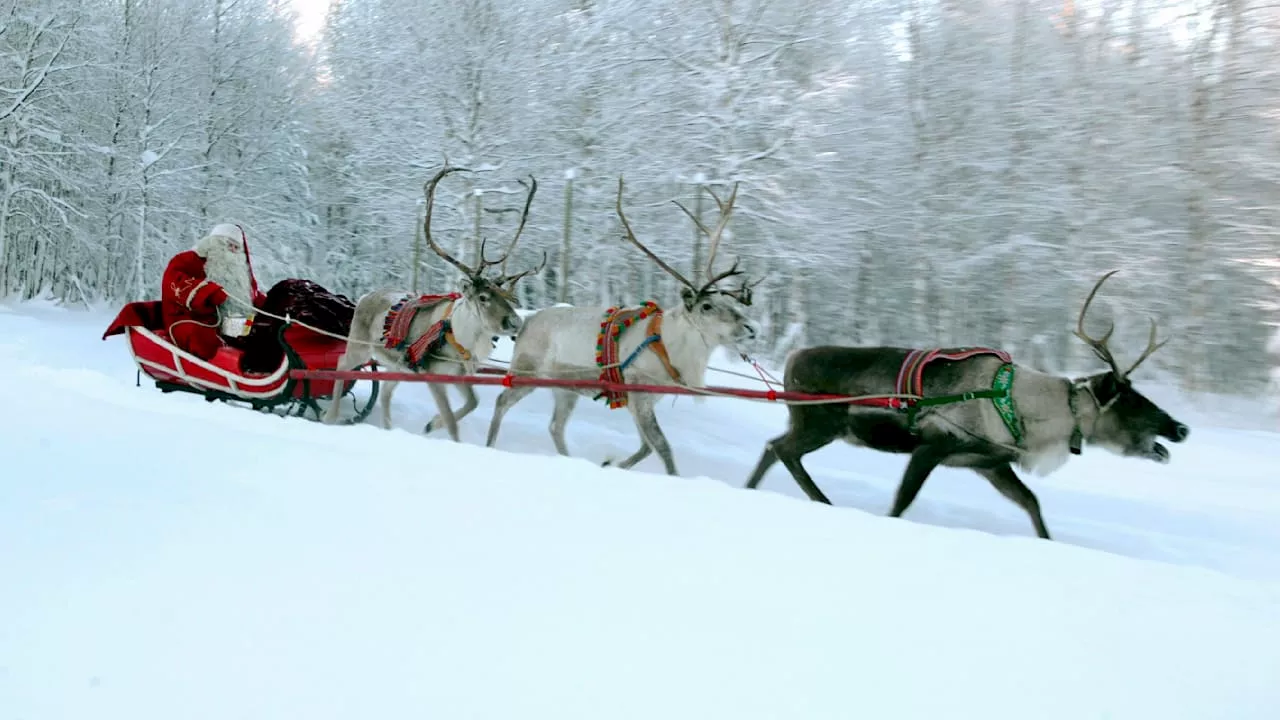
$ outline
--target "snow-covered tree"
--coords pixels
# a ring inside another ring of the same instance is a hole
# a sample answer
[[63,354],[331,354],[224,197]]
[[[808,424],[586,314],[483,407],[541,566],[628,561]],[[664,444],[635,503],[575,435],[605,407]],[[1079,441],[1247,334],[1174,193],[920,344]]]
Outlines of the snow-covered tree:
[[388,284],[443,290],[457,274],[421,246],[422,185],[444,160],[473,169],[441,185],[434,224],[436,239],[469,261],[486,237],[493,251],[514,229],[529,174],[540,183],[527,228],[511,262],[524,268],[546,251],[552,260],[541,277],[521,284],[524,304],[674,300],[674,282],[622,239],[613,207],[618,176],[626,177],[628,216],[650,248],[693,276],[706,260],[705,242],[673,200],[710,220],[715,209],[702,184],[722,195],[742,183],[719,263],[738,259],[760,284],[755,305],[774,361],[799,345],[830,342],[1000,345],[1046,370],[1077,371],[1095,362],[1071,333],[1082,296],[1102,271],[1122,268],[1096,307],[1115,318],[1117,352],[1135,352],[1146,340],[1146,315],[1154,316],[1169,343],[1141,371],[1174,378],[1189,390],[1264,392],[1276,360],[1269,354],[1280,253],[1280,117],[1280,11],[1262,0],[1124,0],[1091,5],[1057,0],[954,0],[856,3],[766,0],[341,0],[332,4],[318,53],[294,40],[286,0],[0,0],[0,295],[51,295],[75,303],[153,297],[163,263],[215,221],[245,225],[264,281],[306,276],[349,296]]

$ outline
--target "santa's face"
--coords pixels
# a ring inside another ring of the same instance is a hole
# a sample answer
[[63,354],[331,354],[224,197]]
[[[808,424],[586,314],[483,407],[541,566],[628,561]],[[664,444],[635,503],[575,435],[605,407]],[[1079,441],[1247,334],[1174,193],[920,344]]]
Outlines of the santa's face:
[[244,316],[248,314],[249,309],[244,307],[244,303],[251,302],[251,284],[248,264],[242,241],[238,238],[215,236],[208,239],[204,246],[206,254],[205,270],[207,279],[221,286],[228,293],[228,303],[225,308],[230,314]]

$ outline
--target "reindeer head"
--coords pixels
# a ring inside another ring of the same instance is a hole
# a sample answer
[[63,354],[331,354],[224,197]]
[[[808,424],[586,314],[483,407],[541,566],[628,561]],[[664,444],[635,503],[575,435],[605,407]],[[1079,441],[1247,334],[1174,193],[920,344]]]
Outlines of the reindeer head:
[[430,227],[436,186],[445,175],[465,168],[451,167],[446,162],[445,166],[425,184],[426,204],[424,219],[424,235],[431,249],[443,259],[458,268],[464,275],[459,288],[465,302],[474,307],[486,332],[495,335],[516,336],[524,325],[515,308],[517,304],[514,294],[516,282],[523,277],[537,273],[545,266],[547,258],[544,251],[542,262],[538,266],[513,275],[502,274],[495,278],[485,277],[485,270],[499,264],[505,272],[506,261],[523,231],[536,188],[536,180],[530,177],[531,182],[518,229],[506,252],[497,260],[488,260],[485,253],[486,240],[481,243],[479,265],[474,269],[462,263],[442,249],[432,238]]
[[1080,312],[1075,334],[1091,348],[1097,357],[1108,364],[1109,371],[1089,376],[1079,381],[1086,386],[1097,405],[1098,414],[1088,440],[1121,455],[1141,457],[1162,463],[1169,462],[1169,451],[1156,439],[1162,437],[1176,443],[1185,440],[1190,428],[1176,420],[1134,388],[1129,378],[1139,365],[1165,344],[1156,342],[1156,325],[1153,319],[1146,349],[1127,370],[1121,371],[1108,345],[1114,329],[1114,323],[1100,339],[1089,336],[1084,329],[1084,320],[1091,303],[1102,284],[1118,270],[1113,270],[1100,278],[1088,296]]
[[627,238],[665,271],[682,284],[681,293],[683,309],[690,321],[712,345],[723,345],[740,348],[757,337],[759,330],[755,322],[748,317],[744,309],[752,304],[751,290],[754,286],[746,283],[745,278],[739,288],[725,289],[718,286],[720,282],[730,277],[743,275],[736,261],[729,270],[713,275],[712,270],[721,235],[730,218],[738,187],[736,183],[728,200],[723,202],[713,191],[708,190],[720,209],[720,217],[714,229],[709,231],[698,218],[677,202],[676,203],[695,223],[699,230],[709,237],[709,255],[706,270],[709,280],[701,286],[696,286],[650,250],[637,239],[622,209],[623,179],[619,177],[616,209]]

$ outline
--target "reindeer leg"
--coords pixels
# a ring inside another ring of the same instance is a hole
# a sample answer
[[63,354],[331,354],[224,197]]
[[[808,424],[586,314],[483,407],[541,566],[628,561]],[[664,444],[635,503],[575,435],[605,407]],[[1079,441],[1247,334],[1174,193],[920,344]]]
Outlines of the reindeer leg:
[[528,386],[513,386],[502,391],[496,400],[485,447],[494,447],[501,423],[507,411],[513,406],[537,388]]
[[[464,397],[464,404],[459,410],[454,413],[455,417],[455,422],[459,422],[478,407],[478,398],[472,386],[468,385],[458,385],[459,393]],[[423,430],[424,434],[429,433],[438,426],[440,419],[440,415],[438,414],[425,425]]]
[[916,498],[929,474],[935,469],[937,465],[951,453],[950,449],[934,444],[925,444],[918,446],[911,456],[896,494],[895,500],[889,515],[891,517],[900,517]]
[[400,383],[400,381],[383,381],[380,390],[380,402],[382,422],[383,427],[388,430],[392,429],[391,418],[391,402],[394,391]]
[[606,460],[602,463],[602,467],[616,466],[625,469],[633,466],[646,458],[652,453],[652,449],[647,442],[642,441],[642,445],[640,449],[624,460],[620,463],[616,463],[612,460]]
[[1029,515],[1039,537],[1043,539],[1051,539],[1042,517],[1039,502],[1034,493],[1022,482],[1009,464],[1006,463],[993,468],[974,470],[984,477],[1004,496],[1022,508]]
[[[335,369],[341,372],[349,371],[367,362],[371,357],[367,351],[357,350],[355,346],[349,346],[339,360]],[[326,410],[323,420],[324,424],[332,424],[337,421],[340,411],[341,392],[343,385],[343,381],[335,381],[331,400]]]
[[785,434],[767,442],[757,465],[750,476],[745,485],[745,489],[755,489],[768,471],[779,459],[772,446],[787,436]]
[[464,404],[455,415],[457,421],[460,421],[475,410],[478,407],[479,399],[472,385],[460,385],[459,389],[464,398]]
[[801,457],[825,446],[837,437],[837,432],[830,430],[809,430],[799,424],[793,424],[792,429],[787,433],[769,442],[755,472],[749,482],[751,487],[755,487],[774,461],[769,456],[781,461],[810,500],[830,505],[830,501],[816,484],[801,463]]
[[580,397],[579,393],[557,389],[553,391],[555,399],[555,406],[549,429],[558,454],[565,456],[570,456],[565,443],[565,429],[568,421]]
[[439,416],[443,419],[443,423],[451,439],[456,442],[460,442],[458,433],[457,422],[454,413],[450,407],[447,395],[447,387],[433,383],[429,383],[427,387],[438,405]]
[[[651,396],[632,394],[629,405],[638,430],[647,448],[657,452],[664,463],[667,474],[674,476],[679,476],[670,447],[657,421],[655,410],[656,403]],[[618,466],[627,469],[640,460],[631,461],[631,457]],[[637,454],[642,458],[650,453],[645,449],[643,455]]]

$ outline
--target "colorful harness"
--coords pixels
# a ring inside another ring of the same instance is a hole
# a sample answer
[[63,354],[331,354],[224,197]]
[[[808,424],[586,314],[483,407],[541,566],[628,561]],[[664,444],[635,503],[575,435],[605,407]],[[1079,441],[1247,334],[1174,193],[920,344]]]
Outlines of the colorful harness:
[[[385,347],[394,351],[404,351],[409,366],[415,370],[421,370],[428,362],[432,354],[446,342],[453,346],[463,360],[471,360],[471,353],[457,341],[452,331],[450,319],[456,302],[461,296],[458,292],[439,295],[423,295],[416,297],[409,294],[392,306],[388,312],[384,323],[382,339]],[[449,306],[442,317],[421,336],[411,343],[407,341],[411,326],[418,313],[429,311],[443,302],[448,302]]]
[[[611,307],[606,310],[598,333],[596,361],[601,370],[600,380],[612,383],[624,383],[623,372],[639,355],[647,347],[651,348],[659,358],[670,377],[678,383],[682,382],[680,374],[672,364],[661,338],[662,309],[652,301],[646,301],[642,307],[629,309]],[[622,330],[648,318],[647,336],[624,361],[618,363],[619,341]],[[627,393],[618,391],[606,390],[595,396],[593,400],[604,398],[611,410],[627,406]]]
[[[993,405],[1014,439],[1015,445],[1023,447],[1024,427],[1012,395],[1014,379],[1014,369],[1010,354],[1004,351],[985,347],[964,347],[951,349],[937,348],[922,350],[911,350],[902,363],[895,384],[894,393],[900,395],[915,395],[920,399],[899,399],[891,401],[890,407],[908,410],[910,426],[914,432],[916,419],[921,408],[983,398],[992,400]],[[966,392],[961,394],[931,397],[923,397],[923,372],[925,367],[936,361],[959,361],[982,355],[993,355],[1003,362],[993,376],[991,389]]]

